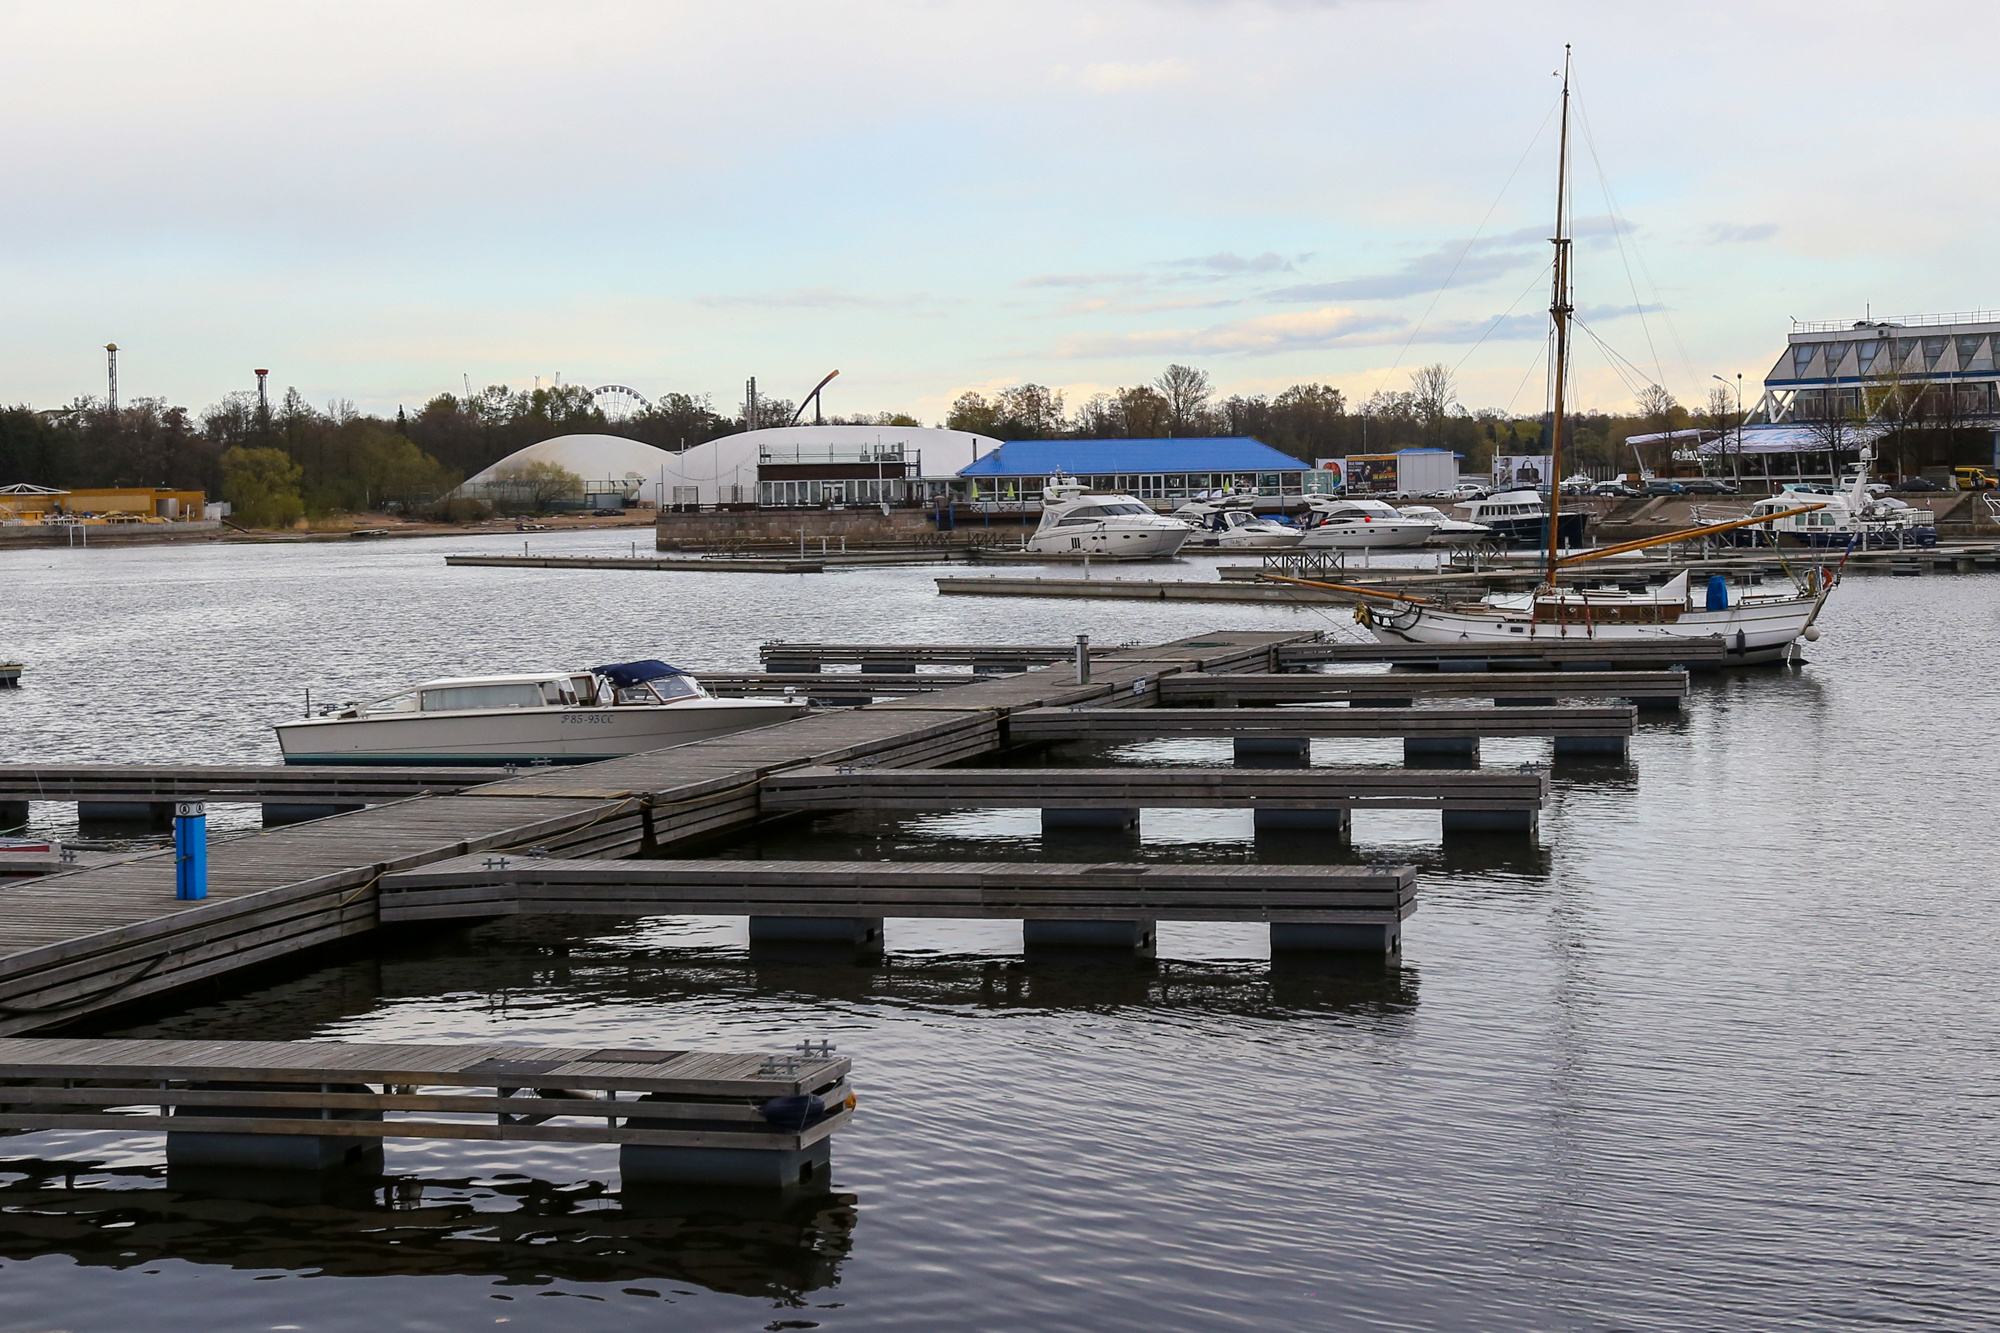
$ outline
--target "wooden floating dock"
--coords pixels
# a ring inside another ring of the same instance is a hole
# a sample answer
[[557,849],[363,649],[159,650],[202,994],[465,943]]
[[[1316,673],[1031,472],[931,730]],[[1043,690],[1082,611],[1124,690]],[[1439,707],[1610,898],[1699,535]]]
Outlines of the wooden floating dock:
[[1480,738],[1551,737],[1558,755],[1622,753],[1636,728],[1637,709],[1630,705],[1591,707],[1420,707],[1163,708],[1117,709],[1081,706],[1017,711],[1007,718],[1008,739],[1015,743],[1078,741],[1113,742],[1186,738],[1229,738],[1237,741],[1238,756],[1272,752],[1271,739],[1297,739],[1291,751],[1304,755],[1308,738],[1402,738],[1406,743],[1406,755],[1453,753],[1477,756]]
[[1177,671],[1265,671],[1274,645],[1307,637],[1293,632],[1213,632],[1179,641],[1094,655],[1092,684],[1080,685],[1062,668],[985,679],[936,697],[822,713],[756,730],[590,765],[530,770],[454,794],[419,797],[210,845],[208,899],[177,902],[171,853],[134,851],[113,864],[54,875],[0,892],[0,1034],[43,1028],[376,930],[378,884],[384,875],[470,854],[518,854],[539,848],[565,857],[622,857],[750,826],[760,818],[759,779],[784,769],[866,762],[885,769],[942,765],[991,753],[1003,745],[1002,722],[1014,710],[1096,701],[1138,704],[1157,698],[1156,680]]
[[759,656],[767,672],[816,672],[826,665],[858,665],[865,672],[871,668],[907,670],[917,665],[948,665],[1015,669],[1074,660],[1076,645],[878,644],[848,644],[768,642],[760,646]]
[[83,819],[167,819],[178,801],[261,804],[270,819],[311,817],[424,795],[453,793],[496,780],[493,768],[246,765],[88,765],[0,765],[0,828],[25,823],[29,801],[75,802]]
[[8,663],[0,662],[0,689],[10,689],[19,688],[21,676],[24,668],[21,663]]
[[1534,832],[1548,793],[1548,776],[1541,770],[1425,770],[1306,768],[1129,768],[866,770],[847,767],[794,769],[768,776],[760,783],[760,803],[766,812],[935,811],[977,808],[1039,808],[1045,828],[1129,828],[1144,808],[1250,808],[1265,830],[1320,830],[1345,835],[1355,808],[1442,811],[1444,832]]
[[169,1166],[317,1170],[350,1161],[387,1138],[619,1144],[624,1182],[785,1186],[825,1180],[829,1137],[852,1121],[851,1061],[814,1050],[790,1056],[621,1048],[304,1042],[0,1038],[0,1130],[166,1131]]
[[1725,665],[1734,658],[1725,640],[1717,635],[1648,642],[1596,640],[1579,636],[1540,636],[1519,644],[1449,643],[1349,643],[1287,644],[1274,649],[1277,670],[1294,670],[1317,665],[1365,662],[1389,662],[1404,666],[1433,665],[1464,671],[1499,665],[1513,670],[1537,664],[1556,669],[1707,669]]
[[824,572],[829,561],[815,557],[697,557],[691,558],[629,557],[447,555],[444,559],[447,566],[630,570],[639,571],[739,572],[795,574]]
[[1401,921],[1416,910],[1415,869],[1400,867],[902,862],[707,860],[617,862],[471,857],[386,877],[380,888],[384,923],[529,914],[641,916],[663,914],[748,916],[752,938],[801,939],[796,923],[815,920],[844,929],[811,933],[879,948],[883,918],[1021,919],[1029,943],[1051,934],[1044,923],[1122,925],[1146,949],[1158,920],[1271,922],[1274,950],[1311,946],[1391,954],[1399,948]]
[[1284,584],[1201,582],[1186,580],[1133,580],[991,575],[938,577],[935,582],[940,595],[1165,600],[1239,603],[1320,604],[1344,604],[1353,600],[1351,595]]
[[991,675],[916,671],[912,668],[907,672],[846,672],[821,674],[815,672],[697,673],[696,679],[713,694],[730,697],[782,695],[787,689],[812,696],[857,695],[887,696],[929,692],[976,684],[991,679]]
[[1190,700],[1208,700],[1227,707],[1241,702],[1290,703],[1429,698],[1484,698],[1552,704],[1557,698],[1616,698],[1632,700],[1642,706],[1678,706],[1689,690],[1685,671],[1632,671],[1616,672],[1567,671],[1551,672],[1471,672],[1336,674],[1327,673],[1218,675],[1186,672],[1164,677],[1159,682],[1161,703],[1171,705]]

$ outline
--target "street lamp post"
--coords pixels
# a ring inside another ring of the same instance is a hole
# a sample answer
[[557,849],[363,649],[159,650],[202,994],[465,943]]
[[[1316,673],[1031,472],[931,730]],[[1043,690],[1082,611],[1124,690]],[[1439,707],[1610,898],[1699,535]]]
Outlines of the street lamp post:
[[[1735,424],[1736,445],[1732,455],[1732,470],[1735,484],[1740,492],[1742,483],[1741,470],[1741,457],[1743,418],[1742,399],[1742,375],[1738,372],[1735,384],[1737,412],[1737,420]],[[1730,382],[1719,375],[1712,374],[1711,378],[1716,379],[1728,388]]]

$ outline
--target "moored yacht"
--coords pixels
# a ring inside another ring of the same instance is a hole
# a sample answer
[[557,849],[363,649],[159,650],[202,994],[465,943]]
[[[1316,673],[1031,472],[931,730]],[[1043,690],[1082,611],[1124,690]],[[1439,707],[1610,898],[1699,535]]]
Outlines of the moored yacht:
[[275,725],[286,764],[478,765],[583,763],[683,744],[795,718],[807,712],[805,703],[773,699],[719,699],[707,693],[689,673],[655,659],[575,671],[435,679],[374,702],[325,709],[317,716]]
[[1176,509],[1171,516],[1195,530],[1189,545],[1216,548],[1280,548],[1298,544],[1302,536],[1300,529],[1286,522],[1255,514],[1247,498],[1215,501],[1193,500]]
[[1410,517],[1383,501],[1312,496],[1307,498],[1307,527],[1300,548],[1350,550],[1407,547],[1422,544],[1437,529],[1437,521]]
[[1490,528],[1483,524],[1462,521],[1448,517],[1444,512],[1432,506],[1422,505],[1404,505],[1397,508],[1407,517],[1437,524],[1428,541],[1435,544],[1452,545],[1468,545],[1492,539],[1494,534]]
[[[1936,546],[1937,539],[1935,512],[1885,496],[1872,496],[1865,487],[1874,451],[1865,445],[1848,486],[1838,492],[1829,487],[1790,486],[1780,493],[1754,503],[1749,512],[1754,517],[1775,516],[1761,528],[1773,534],[1769,539],[1755,534],[1759,528],[1743,529],[1736,534],[1736,544],[1760,545],[1775,542],[1813,547],[1899,548]],[[1814,512],[1793,513],[1804,503],[1823,506]]]
[[1129,494],[1087,493],[1074,479],[1052,478],[1043,489],[1043,511],[1038,528],[1026,541],[1023,548],[1032,555],[1055,556],[1137,558],[1173,556],[1192,535],[1192,529],[1180,520],[1156,513],[1148,504]]
[[[1493,539],[1503,544],[1524,544],[1545,547],[1548,543],[1548,506],[1541,492],[1530,490],[1512,490],[1454,505],[1451,516],[1458,521],[1478,524],[1490,529]],[[1579,550],[1586,542],[1590,514],[1588,510],[1577,509],[1560,513],[1557,521],[1559,546]]]

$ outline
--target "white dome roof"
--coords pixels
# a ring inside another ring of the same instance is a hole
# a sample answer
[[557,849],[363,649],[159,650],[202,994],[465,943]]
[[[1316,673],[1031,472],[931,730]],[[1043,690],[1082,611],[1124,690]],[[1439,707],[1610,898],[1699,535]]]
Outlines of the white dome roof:
[[676,463],[676,455],[633,439],[603,434],[571,434],[550,439],[526,447],[502,459],[467,480],[461,489],[478,489],[494,483],[497,473],[532,462],[545,461],[557,464],[587,483],[609,480],[636,485],[658,481],[663,466],[672,471]]

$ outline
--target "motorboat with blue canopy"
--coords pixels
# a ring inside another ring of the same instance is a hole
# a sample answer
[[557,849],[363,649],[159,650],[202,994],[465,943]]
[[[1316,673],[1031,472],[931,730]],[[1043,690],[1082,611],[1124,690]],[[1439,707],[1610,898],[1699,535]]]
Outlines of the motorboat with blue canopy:
[[568,672],[554,671],[431,680],[373,702],[322,708],[318,715],[275,725],[286,764],[530,765],[592,762],[711,738],[802,716],[808,705],[791,699],[713,697],[688,670],[652,658]]

